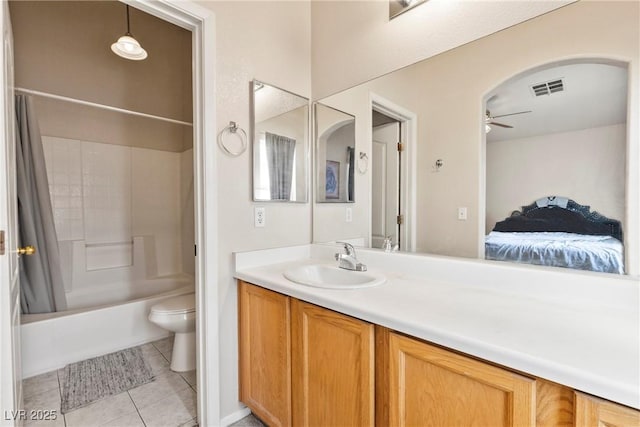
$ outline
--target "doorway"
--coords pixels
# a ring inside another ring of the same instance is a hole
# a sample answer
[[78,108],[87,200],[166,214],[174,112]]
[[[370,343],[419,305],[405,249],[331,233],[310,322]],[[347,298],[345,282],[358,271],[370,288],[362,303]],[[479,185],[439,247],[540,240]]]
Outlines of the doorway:
[[389,242],[392,248],[401,246],[401,237],[400,230],[403,218],[402,206],[400,198],[402,181],[401,175],[402,139],[400,122],[376,110],[372,110],[372,139],[371,162],[372,184],[373,189],[371,203],[371,242],[373,248],[384,248],[385,242]]
[[369,239],[372,248],[383,248],[385,239],[390,238],[392,249],[412,252],[416,251],[415,226],[415,194],[416,152],[417,116],[412,112],[380,96],[372,94],[371,101],[371,151],[370,168],[371,172],[370,215],[370,234]]
[[[193,141],[194,147],[193,164],[194,168],[195,222],[195,241],[198,253],[195,259],[198,360],[198,419],[201,424],[217,423],[219,419],[218,398],[218,377],[216,364],[206,369],[207,354],[214,356],[217,352],[216,332],[217,328],[217,305],[215,292],[206,295],[204,285],[206,277],[217,275],[217,261],[214,251],[207,251],[206,247],[214,247],[216,240],[215,190],[204,188],[205,170],[215,175],[215,150],[206,151],[205,136],[212,135],[215,124],[213,90],[204,90],[203,81],[213,82],[214,59],[212,54],[205,62],[202,54],[206,46],[209,53],[215,50],[210,44],[213,37],[204,35],[213,33],[213,13],[195,4],[180,2],[175,4],[165,3],[144,3],[135,5],[146,12],[191,31],[193,62]],[[1,299],[3,312],[1,337],[3,345],[3,360],[0,385],[3,397],[3,408],[21,409],[19,391],[13,389],[12,384],[20,382],[19,373],[11,370],[13,363],[5,364],[7,360],[11,360],[7,353],[19,349],[19,345],[14,346],[4,345],[11,342],[10,335],[16,326],[10,317],[4,315],[9,299],[3,294]],[[0,220],[0,229],[6,230],[11,207],[2,202]],[[5,49],[3,77],[5,84],[5,95],[10,92],[6,84],[12,65]],[[4,201],[9,184],[4,178],[1,182],[0,195]],[[2,106],[3,114],[12,109],[14,103],[5,101]],[[10,25],[5,19],[2,30],[3,34],[10,34]],[[3,281],[8,273],[3,259],[3,267],[0,271]],[[203,120],[206,111],[210,119],[205,127]],[[209,200],[205,214],[205,197]],[[205,235],[204,231],[206,223],[210,224]],[[10,406],[5,406],[4,402],[11,402]],[[5,121],[4,128],[11,124]],[[209,331],[212,336],[207,339]]]

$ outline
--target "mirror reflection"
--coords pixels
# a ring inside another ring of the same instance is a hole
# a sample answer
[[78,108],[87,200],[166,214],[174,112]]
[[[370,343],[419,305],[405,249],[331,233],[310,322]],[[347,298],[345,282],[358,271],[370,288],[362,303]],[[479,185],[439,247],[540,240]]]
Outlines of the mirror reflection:
[[527,72],[501,85],[489,94],[486,106],[486,222],[485,259],[517,262],[620,274],[624,273],[623,221],[625,213],[625,186],[627,95],[627,69],[623,66],[606,63],[570,63]]
[[[628,71],[629,63],[612,59],[634,55],[638,43],[615,33],[592,36],[585,20],[572,22],[573,31],[582,36],[570,39],[554,38],[558,50],[550,51],[537,40],[558,27],[553,12],[538,20],[527,22],[393,72],[322,99],[322,104],[354,114],[358,151],[369,153],[372,163],[357,185],[353,221],[346,222],[342,213],[314,206],[314,242],[359,238],[366,247],[383,248],[385,237],[391,237],[401,250],[470,258],[485,259],[485,239],[501,222],[526,221],[512,216],[527,216],[527,206],[538,206],[549,200],[543,212],[579,214],[582,218],[532,218],[532,222],[552,222],[544,228],[519,233],[559,232],[590,236],[601,244],[602,256],[617,258],[610,267],[599,267],[596,253],[580,252],[565,267],[584,270],[639,274],[640,220],[636,195],[639,189],[637,157],[628,155],[637,151],[638,116],[627,108],[636,104],[628,97],[628,80],[638,81]],[[395,118],[401,129],[399,139],[407,149],[404,160],[387,158],[387,165],[400,165],[400,172],[381,168],[378,139],[373,113],[382,110],[399,112]],[[566,251],[542,256],[536,264],[558,266],[557,260],[567,256]],[[385,185],[395,175],[399,198]],[[601,57],[586,57],[597,40]],[[390,220],[399,213],[406,216],[399,227]],[[565,19],[572,15],[570,5],[562,12]],[[601,224],[586,223],[574,228],[581,219]],[[524,253],[517,261],[526,263]],[[560,222],[569,228],[558,230]],[[574,244],[565,239],[563,246]],[[547,93],[536,95],[544,87]],[[558,90],[559,80],[565,89]]]
[[356,165],[355,140],[355,117],[342,111],[327,106],[320,103],[314,103],[314,109],[316,144],[317,195],[316,202],[351,203],[355,201],[355,169]]
[[309,122],[308,99],[259,81],[255,80],[251,83],[253,128],[253,201],[300,202],[308,202],[308,182]]

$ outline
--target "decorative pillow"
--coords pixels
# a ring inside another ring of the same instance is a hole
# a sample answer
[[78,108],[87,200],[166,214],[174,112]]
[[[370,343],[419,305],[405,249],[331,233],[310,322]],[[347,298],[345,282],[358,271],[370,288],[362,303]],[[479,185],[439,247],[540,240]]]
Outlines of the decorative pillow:
[[535,209],[527,213],[527,216],[522,215],[509,217],[497,223],[492,231],[511,232],[566,232],[591,235],[610,235],[616,237],[613,224],[609,223],[599,223],[586,220],[581,214],[557,207],[546,207],[548,208]]

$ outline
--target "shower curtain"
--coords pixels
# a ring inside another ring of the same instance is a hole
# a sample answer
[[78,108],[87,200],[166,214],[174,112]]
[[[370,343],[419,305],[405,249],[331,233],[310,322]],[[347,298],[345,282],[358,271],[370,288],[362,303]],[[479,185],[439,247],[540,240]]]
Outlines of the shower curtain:
[[32,99],[25,95],[16,95],[16,161],[19,233],[20,246],[32,245],[37,248],[34,255],[20,257],[20,273],[21,307],[23,313],[42,313],[66,310],[66,301],[64,287],[60,265],[58,243],[55,229],[42,143],[38,122],[35,113]]
[[283,136],[266,132],[265,137],[268,167],[270,180],[270,192],[271,200],[290,200],[293,174],[293,162],[296,145],[296,140]]
[[347,147],[347,153],[348,175],[348,201],[354,201],[355,197],[354,181],[355,147]]

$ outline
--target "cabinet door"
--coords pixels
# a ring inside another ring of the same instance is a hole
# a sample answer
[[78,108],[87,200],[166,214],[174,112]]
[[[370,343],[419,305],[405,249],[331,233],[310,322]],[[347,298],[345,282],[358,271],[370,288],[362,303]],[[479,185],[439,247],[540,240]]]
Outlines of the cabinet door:
[[270,426],[291,426],[291,366],[290,299],[284,295],[239,281],[239,344],[240,366],[240,400],[244,403],[261,419]]
[[374,421],[374,325],[297,300],[292,300],[293,338],[293,392],[295,397],[293,404],[293,425],[298,426],[372,426]]
[[584,394],[576,392],[575,399],[575,427],[636,427],[640,426],[640,412],[635,410]]
[[389,374],[388,408],[389,426],[404,426],[437,427],[444,426],[535,426],[535,381],[465,356],[391,332],[389,338],[388,370]]

